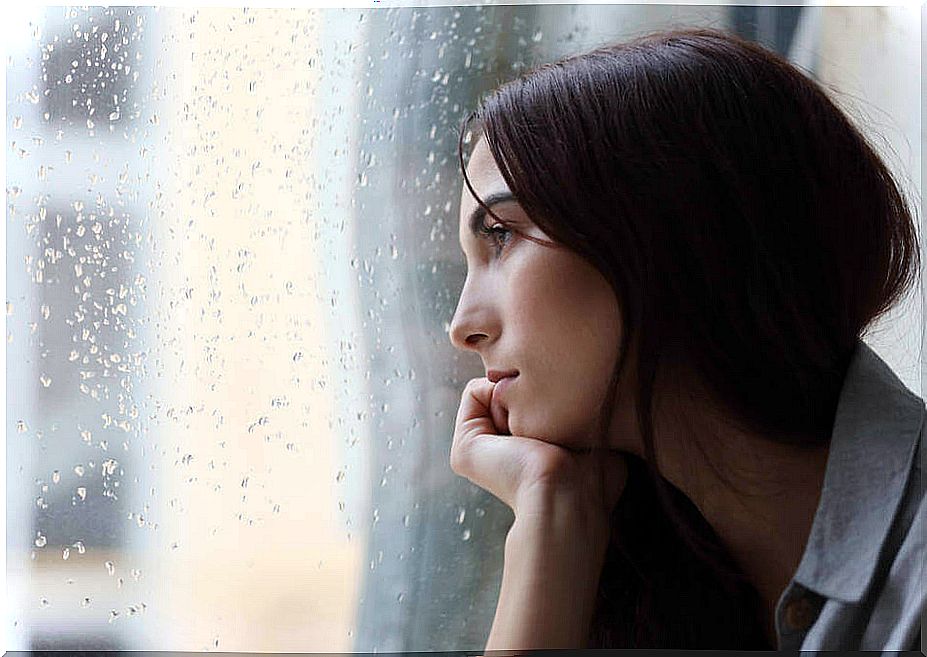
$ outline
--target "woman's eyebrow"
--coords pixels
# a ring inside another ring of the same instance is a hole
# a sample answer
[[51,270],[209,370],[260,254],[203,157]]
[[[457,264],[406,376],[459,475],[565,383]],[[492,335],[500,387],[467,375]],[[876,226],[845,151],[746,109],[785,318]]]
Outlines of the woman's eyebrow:
[[[480,228],[487,213],[483,206],[478,205],[469,216],[468,223],[471,233],[475,236],[479,236]],[[507,190],[491,194],[483,200],[484,204],[488,207],[508,201],[517,201],[511,191]]]

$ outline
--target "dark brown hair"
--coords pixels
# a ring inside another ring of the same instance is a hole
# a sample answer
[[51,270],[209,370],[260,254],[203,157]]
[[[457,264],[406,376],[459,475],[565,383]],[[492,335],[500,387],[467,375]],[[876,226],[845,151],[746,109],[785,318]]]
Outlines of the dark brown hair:
[[698,508],[658,473],[654,451],[653,398],[669,371],[692,373],[719,403],[734,426],[797,446],[818,447],[829,439],[842,382],[857,340],[867,326],[901,299],[920,267],[917,237],[910,210],[891,173],[859,131],[815,82],[775,53],[723,31],[696,29],[657,33],[539,66],[495,89],[463,123],[459,144],[460,166],[468,186],[463,154],[464,132],[475,121],[507,184],[526,213],[552,240],[589,260],[613,286],[625,328],[599,424],[603,440],[629,349],[636,352],[637,414],[646,458],[629,457],[631,478],[613,514],[612,540],[602,573],[589,647],[766,649],[758,594],[739,571]]

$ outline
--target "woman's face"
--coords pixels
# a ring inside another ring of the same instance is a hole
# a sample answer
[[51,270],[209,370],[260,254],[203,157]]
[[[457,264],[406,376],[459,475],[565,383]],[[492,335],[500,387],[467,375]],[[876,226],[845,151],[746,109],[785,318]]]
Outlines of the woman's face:
[[[589,263],[569,250],[549,248],[521,238],[500,225],[488,237],[471,233],[470,216],[480,207],[464,184],[460,208],[459,239],[469,267],[466,280],[450,329],[450,338],[455,348],[480,354],[485,370],[517,371],[518,375],[494,391],[491,412],[499,433],[533,437],[573,448],[593,444],[597,416],[621,339],[618,301],[604,277]],[[491,197],[510,192],[483,138],[478,141],[466,170],[475,191],[505,223],[527,235],[549,240],[514,200],[491,202]],[[489,229],[498,222],[488,214],[475,224]]]

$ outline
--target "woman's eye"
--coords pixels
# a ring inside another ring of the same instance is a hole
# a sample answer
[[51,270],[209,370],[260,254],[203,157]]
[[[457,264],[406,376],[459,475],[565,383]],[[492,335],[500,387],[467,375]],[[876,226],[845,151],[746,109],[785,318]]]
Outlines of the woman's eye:
[[481,225],[480,230],[481,234],[491,241],[496,250],[500,251],[505,248],[510,241],[511,243],[512,231],[506,228],[501,223],[497,223],[491,226]]

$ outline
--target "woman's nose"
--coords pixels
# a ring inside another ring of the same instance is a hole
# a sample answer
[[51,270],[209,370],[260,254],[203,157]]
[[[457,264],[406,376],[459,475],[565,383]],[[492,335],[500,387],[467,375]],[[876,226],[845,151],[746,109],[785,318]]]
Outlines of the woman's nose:
[[466,293],[466,288],[461,296],[449,329],[449,337],[452,344],[455,348],[465,351],[477,350],[481,344],[490,339],[493,332],[492,323],[488,315],[488,309],[478,307]]
[[479,344],[488,338],[487,334],[476,329],[473,321],[462,319],[460,314],[456,313],[452,321],[449,333],[451,343],[456,348],[462,350],[475,350]]

